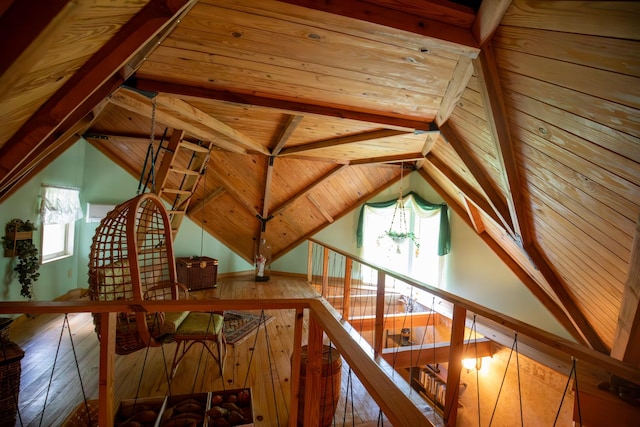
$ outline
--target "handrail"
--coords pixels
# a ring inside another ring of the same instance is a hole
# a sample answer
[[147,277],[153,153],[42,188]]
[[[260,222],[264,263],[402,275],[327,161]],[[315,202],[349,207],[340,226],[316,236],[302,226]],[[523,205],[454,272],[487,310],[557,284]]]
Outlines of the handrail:
[[[80,301],[50,302],[0,302],[0,314],[15,314],[19,313],[32,314],[57,313],[61,314],[86,312],[95,313],[112,313],[134,311],[146,312],[195,310],[206,311],[231,310],[294,309],[298,310],[309,309],[312,316],[330,338],[359,379],[393,425],[411,427],[434,427],[434,425],[419,409],[424,403],[416,394],[408,392],[409,386],[405,381],[392,377],[392,369],[382,358],[373,358],[373,352],[363,347],[355,332],[349,330],[350,326],[338,320],[339,315],[323,298],[318,298],[264,299],[163,300],[148,300],[136,305],[120,301]],[[103,398],[101,394],[101,400],[112,401],[112,396],[108,395]]]
[[520,321],[514,318],[478,304],[446,291],[416,280],[385,268],[348,253],[342,250],[315,239],[308,239],[312,242],[345,257],[383,273],[388,276],[408,284],[469,311],[529,338],[528,344],[548,353],[553,354],[559,351],[565,354],[569,357],[590,365],[594,372],[605,370],[639,385],[640,381],[640,371],[637,367],[609,356],[587,347]]

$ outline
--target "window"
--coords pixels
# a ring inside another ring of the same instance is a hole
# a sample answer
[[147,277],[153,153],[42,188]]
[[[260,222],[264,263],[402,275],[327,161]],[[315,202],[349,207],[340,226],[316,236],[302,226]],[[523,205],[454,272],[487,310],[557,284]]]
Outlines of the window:
[[[449,252],[449,230],[446,205],[433,205],[423,200],[412,192],[403,198],[403,208],[396,207],[397,201],[366,204],[362,207],[360,223],[362,230],[361,240],[359,244],[363,249],[362,256],[368,261],[434,286],[439,286],[442,258],[438,255],[444,255]],[[386,234],[390,230],[398,232],[412,232],[415,239],[407,238],[401,241],[394,241]]]
[[80,206],[79,195],[79,190],[67,188],[47,186],[43,186],[43,192],[41,209],[42,233],[41,262],[44,263],[73,255],[75,221],[83,217],[83,213]]

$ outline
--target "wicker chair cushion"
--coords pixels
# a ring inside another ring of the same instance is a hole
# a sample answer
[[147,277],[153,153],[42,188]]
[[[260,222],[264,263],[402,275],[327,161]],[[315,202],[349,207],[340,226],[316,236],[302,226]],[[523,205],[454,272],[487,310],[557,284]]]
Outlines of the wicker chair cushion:
[[170,334],[175,334],[178,329],[189,314],[189,311],[184,311],[180,312],[166,312],[164,321],[160,328],[159,335]]
[[177,336],[199,336],[219,334],[222,330],[224,319],[223,315],[207,313],[205,312],[190,312],[184,321],[179,326],[175,334]]

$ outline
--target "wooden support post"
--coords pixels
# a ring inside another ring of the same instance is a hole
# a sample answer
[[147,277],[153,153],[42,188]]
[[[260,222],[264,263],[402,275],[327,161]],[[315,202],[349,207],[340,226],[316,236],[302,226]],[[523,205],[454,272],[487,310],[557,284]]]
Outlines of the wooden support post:
[[344,319],[349,319],[350,315],[351,288],[352,278],[352,265],[353,261],[351,257],[346,257],[345,268],[343,298],[343,311],[342,315]]
[[374,353],[377,357],[382,352],[383,346],[384,313],[385,309],[385,292],[386,274],[383,270],[378,270],[377,285],[376,306],[375,317],[376,315],[374,335]]
[[322,398],[321,393],[322,353],[323,332],[320,325],[314,317],[312,312],[309,316],[308,335],[308,343],[307,350],[308,362],[306,366],[305,388],[304,411],[304,426],[320,426],[320,402]]
[[308,242],[308,250],[307,271],[307,280],[309,284],[312,284],[313,276],[313,248],[314,244],[310,239]]
[[99,383],[99,417],[98,424],[101,426],[114,426],[114,367],[115,351],[116,319],[117,313],[112,312],[110,313],[101,313],[100,332],[100,360]]
[[328,290],[329,274],[328,270],[329,258],[329,249],[325,246],[323,254],[323,265],[321,296],[325,297],[328,295]]
[[449,355],[448,370],[445,398],[444,420],[447,426],[455,427],[456,423],[458,403],[459,387],[464,349],[464,338],[466,315],[466,309],[454,304],[451,334],[450,351]]
[[289,427],[297,427],[298,408],[300,384],[301,347],[304,315],[304,309],[298,308],[295,315],[294,335],[293,348],[291,362],[291,392],[289,418]]

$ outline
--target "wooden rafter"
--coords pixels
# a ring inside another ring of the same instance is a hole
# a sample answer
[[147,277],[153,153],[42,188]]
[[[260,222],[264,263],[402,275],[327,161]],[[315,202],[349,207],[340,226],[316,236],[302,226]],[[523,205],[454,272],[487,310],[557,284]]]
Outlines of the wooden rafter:
[[444,176],[456,187],[477,207],[499,225],[501,221],[497,215],[493,207],[489,204],[485,198],[466,182],[462,179],[446,164],[437,157],[430,154],[427,157],[423,166],[427,168],[434,168],[440,172]]
[[442,134],[450,144],[481,187],[484,192],[487,196],[487,200],[491,205],[502,225],[510,234],[513,234],[513,227],[508,208],[502,196],[492,183],[484,169],[468,152],[468,151],[453,129],[446,123],[440,129]]
[[226,192],[225,188],[221,186],[217,187],[203,198],[200,202],[195,205],[193,205],[188,209],[187,214],[191,219],[195,219],[195,215],[203,209],[208,203],[213,201],[222,195]]
[[282,130],[276,139],[272,151],[272,155],[276,156],[280,153],[295,130],[303,118],[303,116],[297,115],[288,115],[285,123]]
[[365,158],[354,160],[350,160],[348,163],[351,165],[363,165],[372,164],[393,163],[404,162],[417,161],[424,160],[424,156],[421,151],[420,153],[410,153],[377,157]]
[[[0,56],[0,97],[4,96],[16,80],[29,71],[50,47],[59,34],[67,30],[67,23],[71,16],[86,7],[89,2],[82,2],[66,0],[53,0],[45,2],[34,0],[23,0],[13,2],[6,12],[0,14],[0,40],[3,40],[3,52]],[[38,13],[33,13],[36,9]]]
[[441,8],[443,3],[433,2],[425,2],[424,6],[409,13],[396,9],[392,9],[377,5],[361,0],[352,0],[348,2],[319,2],[312,0],[283,0],[284,2],[301,6],[311,9],[318,10],[359,20],[366,21],[401,30],[434,38],[442,48],[458,54],[472,56],[477,53],[478,44],[469,30],[454,25],[441,22],[418,15],[428,12],[430,6],[438,4]]
[[[264,186],[263,191],[263,204],[261,216],[262,221],[267,221],[269,216],[269,209],[271,201],[272,184],[274,168],[275,157],[267,157],[267,164],[265,172]],[[264,229],[265,223],[263,222],[261,230],[261,238],[264,233]]]
[[458,60],[452,77],[447,88],[436,117],[436,122],[439,127],[448,120],[456,105],[460,99],[470,80],[473,74],[473,67],[471,58],[462,55]]
[[640,367],[640,326],[640,217],[636,224],[636,230],[631,250],[628,274],[623,293],[621,307],[618,320],[618,324],[611,353],[611,356],[634,365]]
[[472,33],[480,46],[484,46],[486,42],[488,42],[498,27],[512,2],[512,0],[483,0],[481,4],[472,26]]
[[329,171],[298,192],[291,198],[273,210],[271,214],[275,216],[281,213],[288,207],[300,198],[308,194],[315,188],[325,182],[325,181],[345,168],[349,165],[341,165],[333,168]]
[[209,128],[201,125],[196,121],[186,120],[175,116],[175,111],[169,110],[166,107],[158,105],[154,113],[153,108],[153,101],[149,98],[141,93],[121,86],[109,99],[111,103],[119,107],[151,119],[155,113],[156,121],[176,129],[183,129],[188,133],[197,138],[204,141],[211,142],[222,149],[243,154],[248,153],[244,148],[240,146],[219,138],[215,132]]
[[218,133],[242,145],[248,151],[252,151],[266,155],[270,154],[268,150],[263,146],[230,126],[194,107],[182,100],[172,96],[163,95],[159,94],[156,98],[157,105],[163,107],[172,112],[179,118],[192,121],[208,130]]
[[470,201],[464,194],[461,194],[464,206],[465,209],[476,233],[479,234],[483,233],[485,231],[485,227],[480,213],[477,207],[472,203]]
[[407,134],[406,132],[388,129],[382,129],[373,131],[333,138],[295,146],[283,149],[280,153],[280,155],[285,156],[289,154],[296,154],[307,153],[315,150],[322,149],[374,140],[382,139]]
[[140,79],[136,81],[136,88],[146,91],[178,95],[188,101],[190,98],[216,100],[248,105],[253,105],[281,110],[290,114],[310,114],[348,119],[377,124],[383,127],[411,132],[418,130],[430,131],[437,130],[435,123],[428,121],[421,121],[414,118],[406,118],[359,111],[347,108],[330,107],[308,103],[260,96],[248,93],[233,92],[227,89],[215,89],[175,84],[152,80]]
[[514,232],[517,238],[522,242],[522,247],[530,243],[531,239],[527,224],[525,207],[523,203],[517,164],[515,156],[509,127],[496,63],[491,44],[487,43],[483,48],[478,59],[473,61],[480,86],[489,129],[497,146],[497,155],[507,196],[506,200]]
[[[106,94],[98,98],[93,105],[87,106],[85,102],[96,91],[111,89],[115,75],[136,51],[167,25],[187,7],[196,2],[192,0],[156,0],[148,3],[130,20],[94,55],[51,97],[40,108],[12,137],[0,150],[0,182],[2,186],[9,175],[25,166],[25,160],[35,149],[42,149],[41,144],[61,126],[81,106],[85,106],[86,110],[79,114],[78,120],[85,116]],[[122,80],[122,76],[116,78]]]

